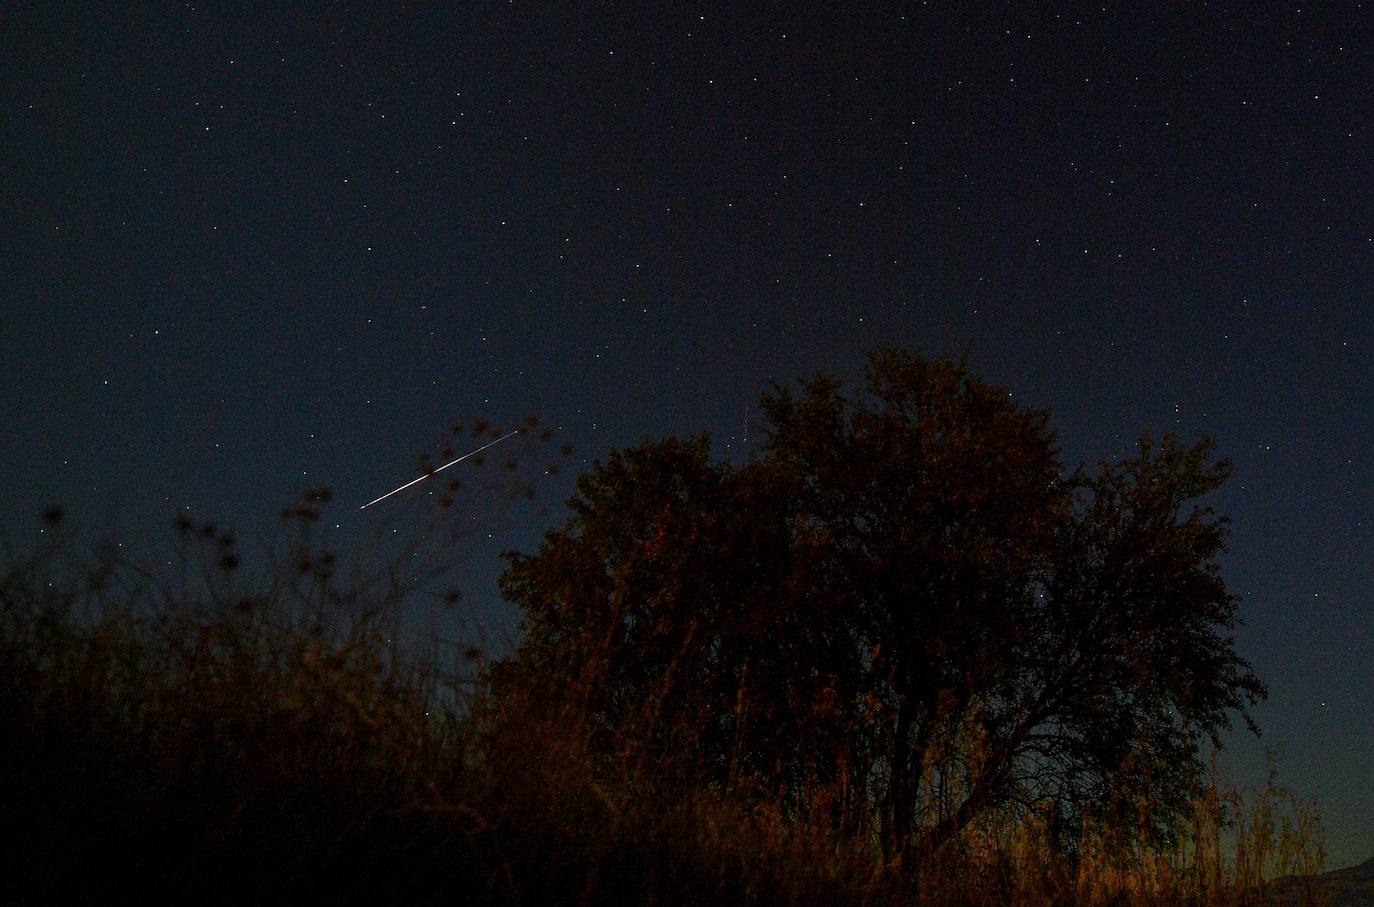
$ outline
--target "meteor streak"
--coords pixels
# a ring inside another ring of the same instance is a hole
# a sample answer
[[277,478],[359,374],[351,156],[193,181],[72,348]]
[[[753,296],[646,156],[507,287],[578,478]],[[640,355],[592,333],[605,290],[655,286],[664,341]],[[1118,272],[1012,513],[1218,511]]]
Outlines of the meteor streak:
[[521,429],[516,429],[453,460],[404,484],[361,506],[360,511],[414,485],[419,482],[457,463],[491,447],[518,433]]

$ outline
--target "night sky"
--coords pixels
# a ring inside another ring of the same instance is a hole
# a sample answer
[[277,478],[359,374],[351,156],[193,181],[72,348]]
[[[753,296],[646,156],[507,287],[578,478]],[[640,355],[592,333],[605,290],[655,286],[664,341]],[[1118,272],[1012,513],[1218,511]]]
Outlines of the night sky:
[[[484,415],[505,426],[538,412],[577,447],[573,473],[610,449],[671,433],[711,432],[721,457],[741,456],[757,439],[757,399],[768,383],[823,371],[858,377],[863,349],[883,342],[968,358],[973,371],[1052,411],[1067,465],[1130,453],[1139,434],[1215,435],[1237,474],[1212,503],[1234,520],[1225,576],[1243,599],[1239,648],[1271,687],[1258,743],[1238,732],[1221,764],[1245,782],[1263,782],[1263,746],[1281,746],[1280,781],[1322,798],[1333,868],[1374,855],[1374,374],[1374,102],[1371,14],[1356,7],[1238,4],[1236,11],[1145,3],[1060,12],[986,6],[579,4],[153,4],[38,3],[10,4],[0,24],[0,491],[8,537],[35,538],[48,503],[110,531],[169,530],[174,511],[262,527],[305,486],[332,486],[341,534],[361,503],[415,475],[416,455],[442,439],[453,419]],[[563,515],[567,475],[542,490],[554,512],[506,526],[470,556],[466,587],[474,619],[510,629],[516,617],[493,588],[502,542],[527,548]]]

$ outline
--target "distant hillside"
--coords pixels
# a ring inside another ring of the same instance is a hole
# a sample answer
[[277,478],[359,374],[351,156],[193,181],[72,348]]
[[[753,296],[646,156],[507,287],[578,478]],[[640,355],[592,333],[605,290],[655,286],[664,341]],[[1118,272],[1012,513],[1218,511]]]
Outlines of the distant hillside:
[[1325,878],[1336,880],[1342,879],[1346,880],[1365,881],[1374,880],[1374,856],[1364,862],[1355,866],[1329,872],[1325,874]]
[[1330,898],[1327,902],[1328,907],[1374,907],[1374,857],[1358,865],[1328,872],[1316,878],[1289,877],[1274,881],[1274,891],[1281,895],[1287,893],[1291,894],[1295,903],[1302,890],[1308,886],[1326,890]]
[[1374,857],[1358,865],[1326,873],[1322,878],[1325,883],[1332,891],[1331,907],[1374,907]]

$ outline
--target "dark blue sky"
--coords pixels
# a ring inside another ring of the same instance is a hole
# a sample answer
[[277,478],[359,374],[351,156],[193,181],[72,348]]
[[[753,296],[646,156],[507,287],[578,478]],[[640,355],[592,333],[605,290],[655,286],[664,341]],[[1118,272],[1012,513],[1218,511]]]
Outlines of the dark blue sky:
[[[1054,413],[1067,463],[1125,454],[1139,434],[1215,435],[1237,474],[1213,503],[1235,521],[1225,575],[1244,599],[1240,647],[1272,689],[1257,715],[1290,786],[1322,794],[1334,866],[1374,854],[1374,501],[1371,289],[1374,285],[1374,51],[1369,14],[1355,6],[1171,9],[1140,3],[1106,11],[821,4],[825,12],[770,5],[487,4],[117,5],[16,3],[0,31],[0,494],[10,535],[36,533],[42,506],[61,500],[78,516],[111,527],[164,526],[178,508],[248,527],[264,524],[305,485],[331,485],[342,502],[362,502],[412,476],[416,453],[442,437],[453,418],[548,416],[586,459],[664,433],[712,432],[722,455],[737,454],[765,383],[820,371],[856,376],[862,348],[883,342],[968,356],[975,371]],[[495,599],[498,539],[471,555],[467,589],[478,619],[508,628],[514,615]],[[1247,781],[1262,780],[1262,747],[1239,736],[1225,764]],[[505,532],[526,547],[558,513]]]

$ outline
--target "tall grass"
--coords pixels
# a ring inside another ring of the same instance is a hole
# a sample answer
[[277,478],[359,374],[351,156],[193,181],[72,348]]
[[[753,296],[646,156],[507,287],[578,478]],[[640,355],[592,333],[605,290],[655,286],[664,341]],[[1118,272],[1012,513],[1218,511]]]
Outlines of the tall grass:
[[415,599],[443,570],[421,567],[414,547],[401,546],[364,569],[327,550],[317,526],[326,495],[314,491],[284,514],[282,538],[249,564],[234,537],[210,525],[178,520],[169,557],[131,559],[117,546],[89,549],[52,514],[42,544],[0,563],[0,828],[8,841],[0,883],[5,902],[58,902],[128,893],[153,901],[220,903],[675,903],[1003,905],[1321,904],[1315,886],[1272,881],[1321,869],[1322,843],[1317,811],[1274,785],[1249,795],[1215,782],[1198,789],[1191,818],[1166,850],[1129,827],[1086,828],[1071,853],[1036,821],[985,821],[939,852],[907,865],[884,864],[874,834],[862,827],[838,831],[824,806],[842,791],[813,791],[809,810],[781,804],[744,778],[727,791],[685,783],[634,756],[632,742],[643,729],[625,728],[622,750],[597,737],[575,698],[529,678],[490,696],[482,652],[405,634]]

